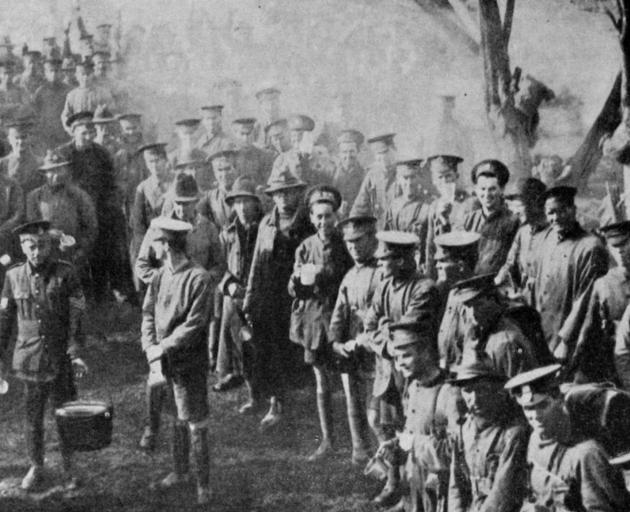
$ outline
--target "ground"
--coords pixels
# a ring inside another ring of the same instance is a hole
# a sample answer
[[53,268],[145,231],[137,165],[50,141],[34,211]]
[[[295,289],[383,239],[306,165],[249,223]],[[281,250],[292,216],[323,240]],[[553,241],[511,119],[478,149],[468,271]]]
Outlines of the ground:
[[[139,345],[138,312],[112,306],[90,312],[91,324],[85,357],[91,372],[79,385],[80,398],[112,399],[114,407],[114,432],[112,445],[102,451],[79,454],[77,462],[85,481],[84,488],[70,494],[60,486],[60,458],[56,431],[52,414],[47,415],[46,467],[47,478],[41,492],[27,494],[18,489],[20,480],[27,470],[23,434],[21,388],[19,381],[11,380],[9,393],[0,398],[0,510],[67,512],[100,511],[127,511],[134,512],[199,510],[194,504],[192,485],[179,491],[160,494],[150,491],[150,486],[170,470],[167,417],[154,455],[146,455],[136,448],[142,430],[144,413],[144,381],[147,370]],[[211,393],[212,486],[217,496],[209,509],[216,512],[311,511],[375,511],[368,499],[379,491],[380,483],[363,476],[361,468],[354,468],[350,463],[350,443],[340,383],[335,394],[335,425],[339,433],[338,454],[324,463],[310,463],[305,459],[318,443],[318,427],[312,379],[306,377],[302,388],[292,393],[286,427],[271,434],[260,434],[256,419],[241,418],[235,410],[245,397],[244,389],[225,393]]]

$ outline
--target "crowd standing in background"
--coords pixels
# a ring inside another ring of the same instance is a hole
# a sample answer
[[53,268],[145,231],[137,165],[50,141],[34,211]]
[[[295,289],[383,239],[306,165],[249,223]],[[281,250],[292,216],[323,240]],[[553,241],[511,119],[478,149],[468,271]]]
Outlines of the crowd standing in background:
[[[138,425],[140,449],[155,451],[165,401],[172,395],[177,409],[171,432],[173,468],[157,486],[166,490],[195,475],[198,504],[212,503],[208,428],[210,371],[218,374],[212,390],[218,394],[245,385],[249,394],[238,413],[259,417],[262,434],[282,424],[291,405],[292,377],[313,370],[321,438],[308,460],[313,465],[335,454],[335,430],[346,422],[332,416],[331,397],[337,378],[343,383],[354,463],[385,482],[373,502],[392,511],[628,511],[630,502],[621,471],[630,465],[630,433],[615,429],[615,414],[630,411],[630,294],[630,220],[587,230],[577,221],[576,189],[528,178],[514,183],[505,163],[487,158],[467,170],[458,154],[399,155],[394,132],[365,137],[354,125],[314,138],[315,121],[306,114],[283,114],[280,89],[266,86],[255,95],[261,106],[260,117],[223,118],[223,106],[212,99],[173,124],[178,139],[173,147],[144,134],[142,113],[135,112],[120,80],[110,77],[111,53],[84,33],[78,55],[46,39],[41,52],[26,48],[20,59],[6,42],[0,66],[0,115],[4,135],[0,141],[0,260],[3,285],[0,303],[0,354],[5,362],[15,332],[11,370],[24,382],[29,468],[21,486],[28,491],[41,484],[44,460],[43,415],[48,397],[55,406],[75,397],[73,377],[88,371],[81,355],[85,309],[114,299],[142,307],[141,340],[149,366],[145,425]],[[81,485],[68,452],[62,450],[70,487]],[[373,159],[367,168],[359,158],[366,143]],[[0,378],[10,370],[1,364]]]

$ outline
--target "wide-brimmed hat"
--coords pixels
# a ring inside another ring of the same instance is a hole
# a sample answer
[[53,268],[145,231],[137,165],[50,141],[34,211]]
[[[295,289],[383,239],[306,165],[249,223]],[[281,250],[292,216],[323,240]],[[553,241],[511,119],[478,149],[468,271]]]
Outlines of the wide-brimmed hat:
[[235,181],[230,192],[226,195],[225,200],[228,205],[232,205],[236,198],[243,197],[249,197],[260,201],[259,197],[256,193],[256,184],[249,176],[241,176],[235,180]]
[[193,202],[199,200],[199,189],[196,181],[194,177],[188,174],[179,174],[176,179],[173,191],[173,200],[176,202]]
[[71,165],[69,161],[65,160],[61,157],[55,152],[49,149],[46,154],[44,160],[43,165],[37,169],[42,172],[46,172],[55,169],[56,169]]
[[308,185],[291,173],[289,169],[285,169],[276,176],[272,176],[267,183],[268,187],[265,189],[265,193],[269,195],[279,191],[294,188],[304,188]]

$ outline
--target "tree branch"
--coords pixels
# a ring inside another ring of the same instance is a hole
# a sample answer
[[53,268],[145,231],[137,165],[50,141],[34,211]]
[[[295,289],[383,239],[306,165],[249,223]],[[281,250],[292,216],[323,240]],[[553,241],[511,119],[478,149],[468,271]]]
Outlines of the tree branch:
[[515,0],[507,0],[506,8],[504,17],[503,28],[503,36],[505,43],[505,47],[507,48],[509,44],[513,22],[514,13],[515,9]]

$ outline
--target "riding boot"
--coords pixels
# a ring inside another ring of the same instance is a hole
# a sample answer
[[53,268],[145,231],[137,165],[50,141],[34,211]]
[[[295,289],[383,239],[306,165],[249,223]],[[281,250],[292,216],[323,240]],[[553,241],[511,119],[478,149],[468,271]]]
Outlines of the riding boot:
[[356,384],[351,378],[347,400],[347,410],[349,427],[352,443],[352,463],[355,465],[365,465],[369,459],[369,453],[368,422],[365,408],[360,398]]

